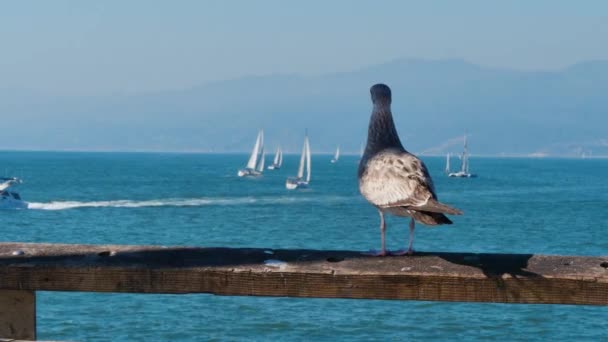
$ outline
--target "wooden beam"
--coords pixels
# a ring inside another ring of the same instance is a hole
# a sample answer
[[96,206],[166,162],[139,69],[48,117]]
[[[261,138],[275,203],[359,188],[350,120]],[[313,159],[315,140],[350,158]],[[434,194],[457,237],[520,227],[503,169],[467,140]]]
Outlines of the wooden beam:
[[35,292],[27,290],[0,290],[0,337],[7,339],[18,339],[35,340],[36,336],[36,307]]
[[148,246],[86,245],[0,243],[0,289],[149,293],[209,293],[221,295],[281,296],[296,297],[392,299],[481,302],[608,305],[608,257],[552,256],[523,254],[421,253],[411,256],[378,258],[366,256],[354,251],[289,250],[172,247]]
[[[32,342],[35,340],[26,340],[7,338],[0,338],[0,342]],[[67,341],[46,341],[36,340],[34,341],[41,342],[69,342]]]
[[[26,340],[7,338],[0,338],[0,342],[32,342],[35,340]],[[36,340],[34,341],[41,342],[69,342],[67,341],[46,341]]]

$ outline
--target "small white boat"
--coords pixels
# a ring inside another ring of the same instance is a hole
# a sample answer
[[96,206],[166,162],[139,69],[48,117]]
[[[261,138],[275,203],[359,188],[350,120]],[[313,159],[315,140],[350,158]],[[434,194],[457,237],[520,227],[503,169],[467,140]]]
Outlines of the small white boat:
[[336,150],[335,154],[332,160],[331,159],[331,163],[335,163],[339,160],[340,154],[340,147],[338,146]]
[[264,135],[263,130],[260,130],[256,139],[256,141],[253,149],[247,164],[245,168],[239,170],[237,174],[239,177],[254,176],[258,176],[262,175],[264,168],[264,161],[265,157],[264,150]]
[[448,173],[449,178],[450,177],[465,178],[473,178],[477,176],[476,175],[469,172],[468,148],[467,139],[466,134],[464,137],[464,147],[463,151],[461,155],[461,166],[460,171],[456,172],[452,172]]
[[[311,155],[309,141],[307,134],[306,134],[303,147],[299,165],[298,172],[296,177],[291,177],[287,178],[285,186],[289,190],[308,188],[311,177]],[[306,168],[306,177],[304,177],[304,172]]]
[[18,193],[14,191],[10,188],[23,182],[19,179],[14,177],[4,177],[0,179],[0,198],[0,209],[26,209],[28,206],[27,202],[23,201]]
[[269,165],[268,168],[270,170],[276,170],[281,168],[283,159],[283,155],[280,146],[277,148],[273,162],[273,164]]

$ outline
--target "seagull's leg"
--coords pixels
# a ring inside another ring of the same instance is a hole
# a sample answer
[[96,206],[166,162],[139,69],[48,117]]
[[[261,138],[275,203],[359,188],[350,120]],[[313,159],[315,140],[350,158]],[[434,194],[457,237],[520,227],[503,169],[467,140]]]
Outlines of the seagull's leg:
[[389,253],[392,255],[399,256],[408,255],[412,255],[414,254],[413,245],[414,237],[415,223],[414,218],[411,218],[411,220],[409,224],[409,243],[407,251],[401,250]]
[[379,210],[380,220],[381,243],[381,251],[378,252],[373,250],[367,253],[363,253],[366,255],[377,256],[387,256],[388,254],[386,250],[385,243],[385,236],[386,226],[383,212]]
[[380,252],[382,256],[387,255],[386,251],[385,242],[385,236],[386,226],[383,212],[379,210],[380,220],[381,220],[380,224],[381,238],[381,252]]
[[409,243],[408,247],[407,254],[410,255],[414,254],[413,245],[414,239],[415,221],[412,217],[409,226]]

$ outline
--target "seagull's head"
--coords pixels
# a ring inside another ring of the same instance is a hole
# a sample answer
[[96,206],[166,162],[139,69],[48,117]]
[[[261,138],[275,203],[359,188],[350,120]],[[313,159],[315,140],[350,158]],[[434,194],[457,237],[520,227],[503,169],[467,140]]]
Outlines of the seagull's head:
[[383,84],[374,84],[370,89],[371,96],[372,102],[376,105],[391,105],[391,90],[387,85]]

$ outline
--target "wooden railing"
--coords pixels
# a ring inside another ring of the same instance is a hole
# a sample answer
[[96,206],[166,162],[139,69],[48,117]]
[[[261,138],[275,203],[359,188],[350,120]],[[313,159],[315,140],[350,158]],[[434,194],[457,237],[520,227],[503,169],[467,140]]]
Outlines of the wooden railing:
[[412,256],[378,258],[363,255],[355,251],[279,250],[248,248],[204,248],[144,246],[0,243],[0,338],[36,339],[35,291],[72,291],[182,294],[191,293],[205,293],[227,295],[416,300],[545,304],[569,304],[608,305],[608,257],[554,256],[523,254],[423,253]]

